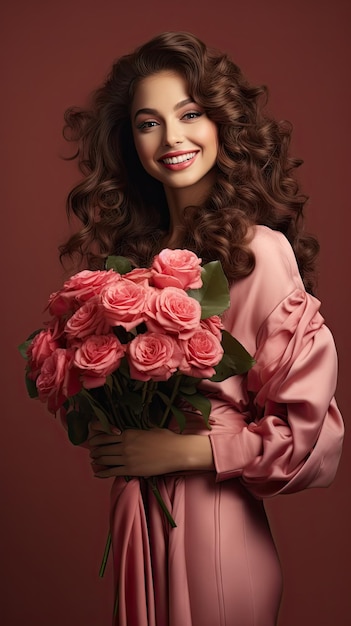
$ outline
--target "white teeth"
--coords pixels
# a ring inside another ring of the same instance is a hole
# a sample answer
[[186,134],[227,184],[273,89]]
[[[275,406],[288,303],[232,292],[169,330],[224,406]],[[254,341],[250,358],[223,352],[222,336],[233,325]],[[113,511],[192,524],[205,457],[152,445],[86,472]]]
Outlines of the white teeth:
[[193,152],[181,155],[180,155],[176,157],[166,158],[162,161],[166,164],[176,164],[184,162],[193,158],[196,154],[196,152]]

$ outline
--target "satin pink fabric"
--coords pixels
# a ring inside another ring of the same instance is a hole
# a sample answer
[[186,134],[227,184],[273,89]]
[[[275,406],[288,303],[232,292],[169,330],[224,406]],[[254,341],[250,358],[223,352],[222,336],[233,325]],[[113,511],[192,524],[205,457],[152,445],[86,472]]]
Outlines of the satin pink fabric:
[[259,225],[255,230],[252,246],[256,259],[255,272],[231,287],[231,305],[224,317],[225,327],[255,356],[256,364],[246,376],[233,377],[219,384],[204,382],[201,389],[211,398],[211,431],[205,429],[199,415],[190,412],[184,436],[191,432],[210,437],[216,471],[159,477],[160,493],[178,525],[174,530],[170,527],[144,480],[116,478],[111,489],[111,525],[114,569],[118,603],[114,626],[275,626],[281,594],[281,575],[279,562],[264,510],[263,498],[281,493],[289,493],[310,487],[328,486],[334,477],[340,457],[344,430],[343,422],[334,398],[337,370],[336,345],[319,312],[320,302],[305,292],[291,247],[283,235]]

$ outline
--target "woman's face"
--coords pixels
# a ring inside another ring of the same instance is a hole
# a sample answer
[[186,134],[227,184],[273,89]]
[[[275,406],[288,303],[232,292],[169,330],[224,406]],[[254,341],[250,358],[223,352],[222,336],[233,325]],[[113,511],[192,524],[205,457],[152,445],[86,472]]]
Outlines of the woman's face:
[[212,177],[211,171],[215,165],[218,148],[218,134],[216,125],[207,116],[201,107],[191,99],[185,79],[176,72],[164,71],[140,80],[132,104],[131,119],[135,146],[141,162],[146,171],[164,185],[166,189],[182,189],[200,185],[204,189],[208,187],[208,177]]

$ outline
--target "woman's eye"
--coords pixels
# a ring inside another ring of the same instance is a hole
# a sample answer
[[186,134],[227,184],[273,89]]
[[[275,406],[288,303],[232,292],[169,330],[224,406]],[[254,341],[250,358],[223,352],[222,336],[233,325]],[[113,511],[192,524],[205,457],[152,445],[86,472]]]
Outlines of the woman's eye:
[[183,119],[195,119],[203,115],[203,113],[199,111],[192,111],[188,112],[183,115]]
[[152,120],[148,120],[142,122],[137,125],[137,129],[140,130],[146,130],[158,125],[156,121]]

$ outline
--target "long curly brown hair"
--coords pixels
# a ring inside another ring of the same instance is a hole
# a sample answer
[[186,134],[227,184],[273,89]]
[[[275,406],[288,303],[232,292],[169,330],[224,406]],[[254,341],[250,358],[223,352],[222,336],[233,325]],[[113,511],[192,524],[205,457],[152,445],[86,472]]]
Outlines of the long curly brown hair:
[[169,228],[169,213],[163,186],[143,169],[134,146],[129,111],[139,80],[163,70],[176,71],[186,79],[190,95],[218,127],[219,144],[216,180],[206,201],[198,206],[186,207],[180,244],[195,251],[205,261],[219,259],[229,280],[234,281],[251,273],[256,262],[249,245],[250,224],[261,224],[284,233],[292,245],[307,290],[313,291],[315,276],[315,261],[319,248],[317,240],[303,231],[304,208],[307,198],[300,189],[293,171],[303,162],[289,155],[291,125],[286,122],[277,122],[265,113],[268,89],[264,86],[252,86],[226,54],[210,48],[192,34],[185,32],[167,32],[159,35],[115,62],[104,84],[93,93],[88,109],[70,108],[65,112],[64,138],[77,144],[77,150],[71,159],[78,159],[80,170],[84,176],[82,181],[72,189],[67,198],[67,212],[77,215],[83,227],[60,246],[60,258],[80,256],[92,268],[103,267],[105,257],[114,253],[128,257],[135,266],[147,265],[154,254],[161,249]]

